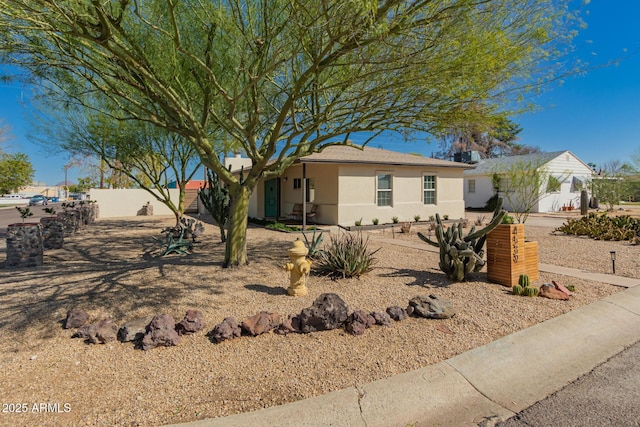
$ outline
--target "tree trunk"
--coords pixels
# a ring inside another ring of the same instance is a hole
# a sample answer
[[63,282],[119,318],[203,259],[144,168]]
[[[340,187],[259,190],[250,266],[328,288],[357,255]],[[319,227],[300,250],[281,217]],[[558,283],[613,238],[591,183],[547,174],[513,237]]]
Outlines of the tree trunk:
[[229,218],[227,239],[225,245],[225,257],[223,265],[224,268],[240,266],[244,266],[248,263],[247,256],[247,241],[246,236],[248,217],[249,200],[253,190],[243,185],[236,184],[229,187],[231,201]]

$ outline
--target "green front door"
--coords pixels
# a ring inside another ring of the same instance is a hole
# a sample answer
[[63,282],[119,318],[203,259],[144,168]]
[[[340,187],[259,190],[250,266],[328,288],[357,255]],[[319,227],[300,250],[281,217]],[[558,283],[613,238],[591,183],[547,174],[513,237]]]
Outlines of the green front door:
[[264,207],[265,217],[274,218],[278,218],[278,185],[279,183],[277,178],[275,178],[264,182]]

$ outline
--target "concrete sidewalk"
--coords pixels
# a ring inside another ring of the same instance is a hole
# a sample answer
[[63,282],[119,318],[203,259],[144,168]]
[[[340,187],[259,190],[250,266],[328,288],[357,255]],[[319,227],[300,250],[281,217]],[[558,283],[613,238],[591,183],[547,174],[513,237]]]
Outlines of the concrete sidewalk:
[[[182,427],[251,426],[321,426],[404,427],[408,425],[421,426],[461,426],[492,425],[499,420],[505,420],[566,386],[578,378],[640,340],[640,280],[608,275],[595,276],[591,272],[587,278],[630,288],[619,293],[469,351],[437,364],[357,387],[352,387],[317,397],[253,412],[183,424]],[[544,265],[544,271],[567,275],[587,274],[578,270]]]

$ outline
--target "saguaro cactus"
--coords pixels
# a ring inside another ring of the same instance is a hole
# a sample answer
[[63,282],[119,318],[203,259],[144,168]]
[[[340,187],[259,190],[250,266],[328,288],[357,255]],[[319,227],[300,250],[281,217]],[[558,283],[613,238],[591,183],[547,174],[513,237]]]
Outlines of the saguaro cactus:
[[483,247],[488,233],[501,223],[506,211],[502,209],[502,198],[498,202],[491,222],[484,228],[477,230],[473,226],[467,235],[463,237],[463,225],[462,221],[449,226],[445,232],[440,216],[436,213],[436,227],[435,232],[437,241],[433,241],[422,233],[418,233],[418,237],[427,243],[440,249],[440,269],[446,274],[448,279],[454,281],[462,281],[468,273],[480,271],[485,264]]

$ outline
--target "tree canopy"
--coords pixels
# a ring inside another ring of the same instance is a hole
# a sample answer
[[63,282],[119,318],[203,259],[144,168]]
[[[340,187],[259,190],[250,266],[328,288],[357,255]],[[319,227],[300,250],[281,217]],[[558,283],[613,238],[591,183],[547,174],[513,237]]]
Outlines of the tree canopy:
[[448,130],[440,137],[440,148],[439,157],[450,160],[455,154],[470,151],[476,151],[483,158],[489,158],[507,155],[521,155],[539,152],[539,148],[525,145],[518,143],[518,134],[522,131],[521,127],[510,119],[500,114],[484,125],[475,123]]
[[0,194],[5,194],[19,191],[21,187],[31,184],[34,174],[34,170],[30,161],[27,155],[22,153],[9,154],[0,152]]
[[[149,192],[154,198],[168,207],[175,216],[177,225],[184,214],[185,204],[185,185],[194,175],[201,164],[194,147],[182,136],[140,121],[119,120],[117,110],[109,115],[99,113],[94,105],[65,105],[62,101],[50,96],[39,98],[39,113],[35,115],[40,136],[33,138],[46,145],[54,145],[65,151],[97,159],[111,171],[111,175],[105,176],[104,166],[100,168],[99,187],[111,186],[117,188],[136,186]],[[172,199],[168,186],[171,181],[175,182],[179,192],[177,200]],[[56,111],[46,113],[42,110]],[[84,104],[88,104],[88,100],[84,99]]]
[[[414,131],[437,132],[466,123],[483,123],[503,109],[520,109],[513,103],[561,72],[555,59],[565,53],[577,22],[567,0],[241,0],[131,2],[127,0],[104,2],[56,2],[49,0],[0,0],[0,48],[5,62],[28,69],[34,78],[48,81],[52,90],[63,91],[70,100],[81,103],[86,95],[106,97],[118,107],[125,120],[138,120],[153,124],[188,139],[206,165],[228,186],[232,198],[225,266],[246,264],[246,228],[248,199],[259,180],[276,177],[299,157],[321,150],[327,145],[345,143],[352,133],[365,132],[373,137],[386,130],[409,134]],[[253,160],[242,181],[225,169],[219,157],[219,141],[228,141]]]

